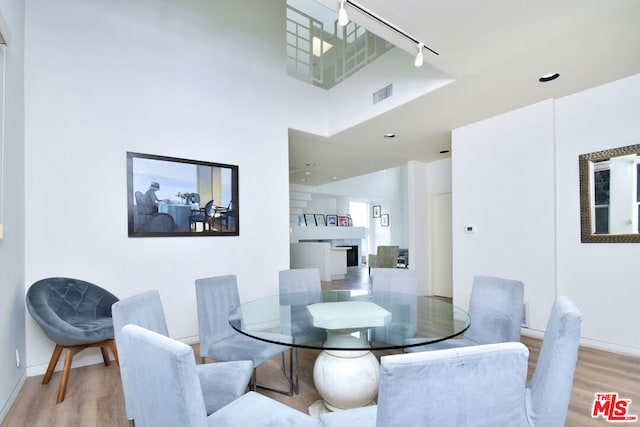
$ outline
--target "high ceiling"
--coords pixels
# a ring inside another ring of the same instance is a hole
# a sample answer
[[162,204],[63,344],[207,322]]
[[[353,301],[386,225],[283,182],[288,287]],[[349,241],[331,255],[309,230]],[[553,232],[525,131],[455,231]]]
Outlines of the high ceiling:
[[[628,76],[640,73],[640,0],[484,0],[438,0],[355,0],[362,6],[438,51],[438,56],[425,53],[425,62],[453,77],[455,82],[329,137],[319,136],[293,130],[289,131],[290,179],[291,184],[316,185],[360,175],[404,164],[410,160],[431,161],[449,156],[439,151],[451,149],[451,130],[484,119],[549,98],[558,98]],[[539,76],[559,72],[561,78],[544,84],[538,81]],[[306,183],[299,182],[308,162],[313,165]],[[337,11],[339,0],[316,0]],[[398,46],[408,52],[416,52],[413,44]],[[397,134],[394,139],[384,139],[383,135],[389,132]]]

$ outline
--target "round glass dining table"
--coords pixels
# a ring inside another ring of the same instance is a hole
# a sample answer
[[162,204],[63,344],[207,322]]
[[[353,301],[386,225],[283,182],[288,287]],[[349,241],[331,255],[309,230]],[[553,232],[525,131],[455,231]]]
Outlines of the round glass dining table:
[[470,319],[466,312],[450,303],[434,298],[410,294],[387,292],[374,292],[367,290],[321,290],[277,295],[244,303],[230,312],[229,322],[233,329],[251,338],[292,347],[323,350],[316,359],[313,372],[314,384],[323,401],[317,402],[308,409],[313,416],[328,410],[348,409],[368,405],[376,398],[379,381],[379,363],[371,351],[401,349],[412,346],[426,345],[452,338],[463,333],[470,326]]

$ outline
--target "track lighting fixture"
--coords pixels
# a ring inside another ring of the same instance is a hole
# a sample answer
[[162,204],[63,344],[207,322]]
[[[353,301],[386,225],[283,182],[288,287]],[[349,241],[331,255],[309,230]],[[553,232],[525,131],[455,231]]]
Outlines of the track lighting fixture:
[[428,50],[434,54],[439,56],[439,53],[424,44],[375,14],[352,0],[339,0],[338,23],[341,26],[345,26],[349,21],[345,7],[347,5],[359,12],[365,15],[369,18],[393,31],[416,44],[418,51],[414,63],[416,67],[421,67],[424,61],[423,48]]
[[422,43],[418,43],[417,46],[417,53],[415,59],[414,65],[417,67],[421,67],[423,64],[424,59],[422,50],[424,45]]
[[340,0],[340,6],[338,14],[338,24],[341,26],[345,26],[348,24],[349,20],[345,7],[345,0]]

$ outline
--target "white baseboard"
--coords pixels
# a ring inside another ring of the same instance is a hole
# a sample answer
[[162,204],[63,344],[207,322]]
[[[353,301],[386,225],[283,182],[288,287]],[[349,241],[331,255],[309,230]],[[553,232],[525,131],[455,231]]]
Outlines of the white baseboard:
[[[104,362],[99,351],[95,354],[91,354],[83,352],[77,354],[73,359],[72,369],[97,364],[103,364]],[[29,366],[27,367],[26,372],[27,377],[30,377],[45,374],[48,367],[48,360],[47,363]],[[64,365],[65,353],[63,352],[54,372],[58,372],[61,371]],[[110,357],[112,361],[114,360],[109,351]]]
[[[640,357],[640,348],[635,348],[626,346],[622,346],[617,344],[604,342],[585,338],[580,338],[580,346],[622,355],[634,357]],[[522,335],[543,340],[544,336],[544,332],[526,328],[522,328]]]

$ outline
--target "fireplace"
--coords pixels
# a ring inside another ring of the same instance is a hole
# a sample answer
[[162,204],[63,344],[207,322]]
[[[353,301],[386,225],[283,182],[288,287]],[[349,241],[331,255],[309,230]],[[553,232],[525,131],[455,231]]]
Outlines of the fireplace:
[[359,256],[358,249],[358,245],[341,245],[336,247],[348,248],[346,255],[347,259],[347,267],[358,266],[359,264],[358,260]]

